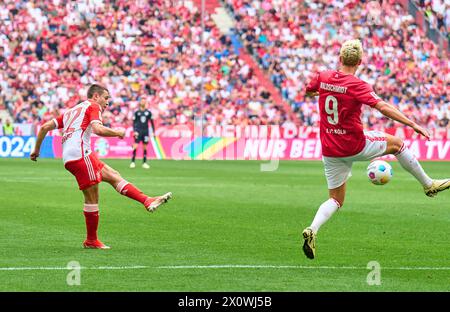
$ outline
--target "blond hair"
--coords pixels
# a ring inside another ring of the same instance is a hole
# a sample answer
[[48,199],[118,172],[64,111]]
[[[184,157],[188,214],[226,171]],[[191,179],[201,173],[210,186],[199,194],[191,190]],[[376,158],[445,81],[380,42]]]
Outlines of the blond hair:
[[344,42],[340,50],[340,56],[342,60],[343,65],[352,66],[356,66],[362,58],[362,50],[363,52],[361,41],[357,39],[353,39],[355,40],[349,40]]

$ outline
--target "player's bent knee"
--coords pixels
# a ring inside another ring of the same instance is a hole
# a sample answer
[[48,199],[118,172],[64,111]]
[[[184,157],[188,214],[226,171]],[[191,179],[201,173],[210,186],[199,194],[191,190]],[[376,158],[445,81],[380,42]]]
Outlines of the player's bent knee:
[[388,135],[387,149],[386,154],[395,154],[401,151],[402,147],[404,143],[402,139],[398,137]]
[[121,175],[118,171],[114,170],[112,172],[113,179],[116,180],[122,180],[122,179]]
[[401,149],[403,145],[403,140],[397,137],[396,136],[394,144],[395,148],[395,153],[398,153]]
[[113,169],[110,169],[110,174],[113,176],[120,176],[119,172]]
[[117,188],[118,185],[123,179],[120,174],[120,173],[114,170],[115,169],[107,168],[102,176],[103,181],[107,182],[108,183],[115,188]]
[[103,180],[108,182],[115,179],[120,178],[120,176],[119,172],[115,170],[108,166],[105,166],[102,171],[102,174]]

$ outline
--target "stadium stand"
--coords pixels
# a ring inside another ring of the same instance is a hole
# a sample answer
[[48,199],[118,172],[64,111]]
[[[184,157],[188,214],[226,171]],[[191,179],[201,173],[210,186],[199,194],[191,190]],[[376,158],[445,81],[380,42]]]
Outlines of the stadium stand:
[[424,12],[433,28],[438,30],[445,35],[450,39],[450,0],[413,0]]
[[[382,14],[375,15],[366,1],[228,0],[221,2],[235,21],[234,33],[226,34],[220,31],[212,17],[220,5],[219,1],[209,1],[205,15],[205,50],[201,46],[200,1],[132,1],[128,0],[63,2],[59,0],[29,1],[5,0],[0,5],[0,107],[7,108],[16,123],[42,123],[83,99],[86,85],[93,82],[102,83],[110,89],[113,100],[109,112],[105,113],[105,124],[113,126],[130,126],[132,113],[141,97],[147,97],[158,125],[188,125],[200,114],[202,86],[204,91],[204,125],[237,125],[282,124],[290,120],[299,125],[316,126],[318,122],[317,99],[304,98],[304,87],[313,72],[337,66],[337,56],[341,41],[354,37],[361,37],[366,53],[360,77],[373,85],[378,94],[398,107],[409,117],[430,128],[447,127],[450,119],[450,61],[440,56],[437,48],[415,24],[414,19],[395,1],[383,1]],[[365,126],[373,128],[386,121],[379,115],[364,111]],[[448,27],[448,6],[447,1],[431,1],[431,8],[440,14],[445,3],[443,22]],[[201,76],[203,70],[205,77],[203,86]],[[429,1],[417,1],[426,5]]]
[[58,5],[59,1],[15,1],[9,0],[0,4],[0,44],[1,66],[6,69],[0,72],[1,102],[9,109],[17,123],[39,123],[49,119],[81,100],[85,94],[84,86],[95,81],[106,85],[111,91],[113,102],[109,112],[105,114],[105,124],[114,126],[130,124],[131,112],[141,97],[148,97],[156,119],[161,125],[168,125],[192,123],[194,114],[199,114],[202,83],[201,70],[205,73],[203,87],[205,91],[205,124],[281,124],[290,116],[284,108],[273,101],[272,96],[261,84],[248,64],[243,61],[234,50],[229,36],[220,33],[208,12],[205,16],[204,51],[201,46],[201,16],[197,7],[188,1],[181,1],[174,5],[172,1],[157,1],[141,2],[121,0],[110,3],[99,1],[81,1]]
[[[407,116],[428,127],[447,127],[450,115],[449,109],[450,81],[449,60],[440,56],[437,48],[415,24],[413,18],[405,13],[404,7],[394,1],[383,1],[383,6],[378,12],[384,14],[375,14],[366,1],[318,1],[266,0],[260,1],[226,0],[225,5],[237,21],[236,26],[246,47],[258,61],[263,68],[270,73],[271,79],[298,114],[302,124],[316,126],[318,121],[316,101],[304,98],[304,88],[309,78],[315,71],[337,67],[339,46],[342,41],[351,38],[362,38],[366,54],[359,76],[364,80],[374,85],[376,92],[385,99],[399,107]],[[380,115],[364,111],[364,120],[367,126],[373,128],[386,122]]]

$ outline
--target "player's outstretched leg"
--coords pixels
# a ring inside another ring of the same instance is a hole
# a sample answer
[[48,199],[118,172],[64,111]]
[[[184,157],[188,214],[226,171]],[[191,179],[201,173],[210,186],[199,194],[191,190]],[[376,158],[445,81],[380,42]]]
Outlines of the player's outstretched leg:
[[83,248],[102,249],[109,249],[110,247],[105,245],[98,239],[97,234],[99,219],[98,194],[98,185],[94,185],[82,191],[85,198],[85,202],[83,211],[85,218],[87,233],[86,239],[83,243]]
[[341,207],[345,197],[346,183],[337,188],[329,190],[330,198],[321,205],[316,213],[316,214],[311,225],[303,230],[302,235],[304,242],[303,247],[303,251],[307,258],[314,259],[316,254],[316,239],[317,233],[319,229],[326,221],[330,219],[333,214]]
[[163,195],[162,196],[150,197],[145,194],[140,190],[130,183],[122,178],[119,173],[110,167],[104,164],[102,171],[102,180],[110,184],[122,195],[126,196],[143,204],[147,211],[152,212],[156,210],[160,206],[165,203],[172,198],[172,193],[170,192]]
[[412,152],[406,147],[404,143],[400,138],[392,136],[387,134],[387,149],[385,154],[393,154],[398,160],[402,167],[417,179],[421,184],[423,186],[424,192],[427,196],[432,197],[436,196],[437,193],[445,190],[450,188],[450,179],[446,179],[438,180],[432,179],[427,175],[418,161]]

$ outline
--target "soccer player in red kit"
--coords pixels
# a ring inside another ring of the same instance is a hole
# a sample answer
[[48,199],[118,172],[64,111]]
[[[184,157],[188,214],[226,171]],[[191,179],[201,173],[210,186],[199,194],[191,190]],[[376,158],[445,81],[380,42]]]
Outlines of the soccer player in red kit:
[[66,169],[75,176],[80,189],[84,195],[84,213],[87,231],[87,237],[83,244],[84,248],[110,249],[97,238],[97,232],[99,219],[98,192],[98,184],[103,181],[110,184],[121,194],[142,203],[148,212],[152,212],[165,203],[172,197],[172,193],[167,193],[161,196],[153,197],[147,196],[132,184],[122,178],[119,173],[99,160],[94,152],[92,152],[90,138],[92,133],[104,137],[117,137],[124,139],[125,130],[116,130],[105,127],[102,123],[102,113],[108,105],[109,93],[107,89],[94,83],[89,88],[87,94],[88,99],[68,110],[57,118],[46,122],[39,131],[34,150],[30,155],[31,160],[36,161],[39,154],[41,145],[48,131],[55,129],[63,129],[63,136],[62,140],[64,165]]
[[360,117],[362,105],[368,105],[378,110],[385,116],[412,128],[416,132],[429,140],[430,135],[425,129],[409,119],[394,106],[385,102],[377,95],[369,84],[355,77],[356,70],[361,63],[362,55],[362,46],[360,40],[348,40],[342,46],[340,52],[340,70],[329,70],[317,73],[307,87],[305,92],[309,96],[319,96],[320,123],[320,137],[322,148],[323,160],[329,192],[329,199],[320,206],[310,226],[305,229],[302,234],[304,239],[303,250],[306,256],[311,259],[315,258],[316,248],[316,235],[320,227],[343,205],[346,191],[346,181],[351,175],[352,162],[357,161],[365,161],[389,154],[394,154],[402,167],[416,178],[422,185],[427,196],[433,197],[439,192],[450,188],[450,179],[440,180],[433,180],[425,172],[417,160],[400,138],[378,131],[364,131]]

